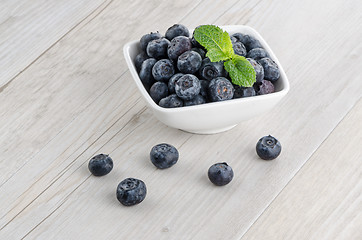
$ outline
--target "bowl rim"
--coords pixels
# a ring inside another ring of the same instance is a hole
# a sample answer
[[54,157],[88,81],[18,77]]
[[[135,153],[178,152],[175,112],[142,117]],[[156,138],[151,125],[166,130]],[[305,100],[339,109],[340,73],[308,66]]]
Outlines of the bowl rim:
[[[262,95],[258,95],[245,98],[240,98],[217,102],[209,102],[209,103],[190,106],[186,106],[175,108],[165,108],[161,107],[155,103],[146,90],[142,83],[134,64],[133,59],[131,59],[129,52],[131,47],[138,47],[139,40],[134,40],[126,43],[123,48],[123,51],[126,62],[133,78],[138,88],[150,107],[159,112],[167,113],[191,111],[196,111],[199,109],[204,109],[213,108],[216,106],[237,105],[241,102],[260,101],[267,100],[271,98],[281,98],[286,95],[290,88],[289,82],[284,70],[278,59],[268,44],[260,34],[253,28],[249,26],[243,25],[223,25],[219,27],[224,31],[231,32],[243,31],[238,29],[247,29],[247,31],[251,32],[253,36],[257,38],[268,52],[270,56],[278,65],[280,72],[281,76],[279,80],[283,80],[282,81],[283,88],[279,91],[273,93]],[[190,33],[194,31],[194,29],[190,29]]]

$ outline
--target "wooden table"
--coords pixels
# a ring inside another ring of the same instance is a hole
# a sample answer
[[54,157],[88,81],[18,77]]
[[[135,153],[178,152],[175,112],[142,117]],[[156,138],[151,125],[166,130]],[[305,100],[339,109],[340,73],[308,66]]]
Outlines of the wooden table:
[[[34,0],[7,0],[0,2],[0,154],[0,239],[280,239],[362,239],[362,42],[362,0],[343,1],[312,0],[300,1],[214,1],[186,0],[180,1],[60,0],[56,1]],[[240,124],[231,131],[214,135],[195,135],[169,128],[155,119],[138,92],[123,58],[122,47],[128,41],[138,39],[147,32],[158,30],[162,33],[174,23],[181,23],[191,28],[204,24],[228,25],[243,24],[255,27],[267,41],[283,65],[290,80],[291,88],[287,96],[272,112]],[[136,177],[146,181],[148,194],[144,202],[134,207],[124,207],[116,200],[115,191],[118,183],[126,177]],[[177,147],[181,156],[178,164],[167,170],[158,170],[150,163],[148,154],[153,145],[166,141]],[[283,148],[281,156],[275,161],[262,161],[255,155],[255,144],[261,136],[273,134],[281,141]],[[215,187],[208,181],[206,173],[209,165],[225,160],[234,168],[235,179],[226,187]],[[113,171],[105,177],[93,177],[87,169],[88,160],[97,153],[109,153],[116,163]]]

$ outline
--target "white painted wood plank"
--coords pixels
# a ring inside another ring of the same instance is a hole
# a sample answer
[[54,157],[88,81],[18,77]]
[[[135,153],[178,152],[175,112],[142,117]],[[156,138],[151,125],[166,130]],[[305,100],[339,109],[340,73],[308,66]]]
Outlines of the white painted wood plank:
[[273,202],[242,239],[309,239],[329,239],[362,239],[362,167],[361,163],[362,157],[362,149],[359,145],[362,141],[362,99],[338,126],[281,193]]
[[34,61],[50,47],[99,7],[107,4],[110,0],[81,0],[77,1],[65,0],[50,1],[44,0],[34,0],[30,1],[18,0],[6,0],[0,2],[0,92],[7,87],[17,74],[21,72]]
[[[277,108],[275,112],[238,127],[236,132],[229,132],[222,135],[208,136],[193,136],[184,144],[187,134],[164,128],[146,111],[135,118],[139,125],[125,124],[127,118],[132,117],[134,111],[118,124],[108,130],[102,138],[89,147],[89,139],[80,138],[86,150],[83,155],[79,148],[80,156],[74,153],[73,145],[66,142],[67,137],[77,132],[81,123],[94,112],[100,111],[111,98],[108,89],[103,96],[105,100],[87,108],[87,115],[83,114],[62,132],[42,151],[40,161],[46,165],[48,160],[56,165],[65,164],[58,169],[53,166],[43,172],[39,181],[23,195],[25,200],[29,192],[45,191],[25,209],[19,207],[21,212],[2,232],[9,232],[27,224],[38,224],[32,220],[47,216],[42,224],[31,233],[28,237],[41,236],[46,238],[55,234],[59,237],[79,237],[79,229],[91,228],[91,232],[81,231],[84,236],[100,233],[112,224],[110,237],[119,237],[119,230],[127,226],[120,226],[121,212],[131,217],[128,227],[137,226],[137,220],[152,222],[153,226],[145,225],[145,232],[131,232],[136,237],[145,233],[156,238],[160,235],[167,239],[185,234],[185,236],[220,236],[212,230],[227,222],[231,235],[236,236],[244,231],[292,176],[314,150],[354,103],[359,95],[360,84],[352,73],[356,66],[350,66],[348,60],[343,67],[332,61],[321,66],[325,73],[330,70],[350,72],[346,76],[350,81],[344,80],[347,89],[336,95],[336,100],[331,101],[331,97],[337,86],[327,89],[320,101],[315,101],[318,84],[310,80],[288,96],[288,100]],[[165,200],[150,210],[150,205],[139,205],[139,210],[120,209],[114,200],[114,187],[112,183],[125,177],[126,172],[140,175],[156,187],[165,182],[170,182],[163,190],[155,188],[147,199],[155,199],[159,196]],[[295,135],[310,140],[310,145],[297,149],[301,154],[294,162],[290,162],[290,152],[283,153],[282,164],[267,165],[263,162],[257,162],[251,150],[258,137],[267,131],[275,133],[283,139],[290,139]],[[146,153],[152,145],[149,141],[164,140],[173,141],[176,146],[187,152],[184,162],[177,165],[183,168],[165,173],[165,177],[154,178],[148,165],[135,159],[145,159]],[[242,178],[229,188],[217,190],[209,185],[203,171],[221,156],[231,160]],[[115,172],[116,176],[109,180],[103,180],[88,178],[86,167],[87,160],[97,151],[113,151],[124,167]],[[190,186],[201,179],[204,183],[191,190],[181,191],[170,197],[171,187],[185,180],[186,186]],[[303,128],[299,127],[305,119],[292,119],[302,110],[308,115],[321,108],[320,112],[314,116]],[[229,200],[230,194],[223,195],[227,208],[215,199],[220,196],[220,191],[233,192],[233,198]],[[53,151],[57,149],[60,143],[64,144],[67,156],[61,155],[53,156]],[[309,92],[309,102],[317,103],[305,106],[303,101],[305,96],[297,92]],[[301,59],[286,64],[293,73],[300,69],[295,66]],[[34,175],[30,179],[36,179],[33,172],[38,166],[33,160],[30,168],[24,171]],[[223,142],[231,144],[216,153],[210,150],[222,145]],[[103,219],[104,225],[98,226],[96,222],[89,222],[96,217]],[[360,36],[360,31],[344,31],[346,37],[352,34]],[[179,205],[164,218],[165,211],[160,210],[175,208],[175,201]],[[201,201],[189,204],[193,193]],[[338,47],[324,57],[330,54],[345,53]],[[298,74],[291,83],[295,84],[302,79]],[[23,174],[19,174],[14,178],[15,184],[19,182]],[[111,205],[111,209],[105,209],[104,200]],[[336,74],[331,81],[338,79],[342,74]],[[283,126],[291,126],[287,134]],[[134,93],[120,92],[127,97]],[[199,145],[203,142],[199,149],[194,150],[194,145]],[[308,76],[307,68],[300,72]],[[8,184],[5,193],[12,192]],[[181,194],[187,191],[191,192],[186,197]],[[330,39],[331,35],[327,33],[324,40]],[[318,59],[314,59],[310,64],[316,64]],[[310,134],[315,128],[319,130],[314,134]],[[265,118],[268,119],[269,126],[265,125]],[[192,217],[195,222],[185,221]],[[128,89],[136,89],[130,84]],[[142,151],[136,146],[144,146]],[[157,233],[152,229],[161,229]],[[322,107],[332,102],[327,108]],[[124,159],[124,152],[129,158]],[[321,43],[314,48],[322,47]],[[343,43],[341,39],[337,46]],[[291,53],[283,52],[285,56]],[[317,73],[312,71],[310,76]],[[330,43],[327,47],[334,46]],[[101,185],[93,187],[97,183]]]

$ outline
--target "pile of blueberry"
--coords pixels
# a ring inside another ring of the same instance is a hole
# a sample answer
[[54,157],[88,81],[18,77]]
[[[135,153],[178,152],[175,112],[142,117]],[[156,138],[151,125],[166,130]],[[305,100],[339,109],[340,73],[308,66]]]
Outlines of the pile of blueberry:
[[258,40],[251,36],[240,33],[236,33],[230,36],[235,54],[246,57],[253,67],[256,73],[256,81],[252,87],[244,87],[233,84],[224,68],[223,62],[211,62],[209,58],[205,57],[206,50],[192,37],[190,38],[189,30],[184,26],[180,24],[175,24],[167,30],[164,36],[157,32],[152,32],[143,36],[140,40],[140,47],[141,51],[136,57],[134,61],[141,81],[155,103],[162,107],[169,108],[196,105],[209,102],[213,102],[273,93],[275,82],[280,78],[280,72],[277,64],[270,58],[269,54],[262,46]]
[[[125,206],[132,206],[141,202],[146,198],[147,190],[145,183],[141,180],[134,178],[126,178],[117,185],[116,196],[119,202]],[[173,146],[166,143],[162,143],[153,147],[150,152],[150,159],[154,166],[160,169],[166,169],[171,167],[176,164],[179,158],[179,151]],[[269,135],[264,137],[259,140],[256,146],[256,152],[261,159],[268,160],[272,160],[278,157],[281,151],[281,144],[277,139]],[[208,177],[211,182],[217,186],[223,186],[231,182],[234,176],[233,169],[225,162],[213,164],[208,170]],[[107,154],[98,154],[89,161],[88,166],[89,171],[95,176],[103,176],[108,174],[113,168],[113,161]]]

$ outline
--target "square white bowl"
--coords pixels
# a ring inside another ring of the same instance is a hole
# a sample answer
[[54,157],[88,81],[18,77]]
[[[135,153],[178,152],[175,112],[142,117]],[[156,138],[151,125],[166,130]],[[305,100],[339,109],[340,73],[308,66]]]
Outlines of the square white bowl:
[[164,108],[157,105],[152,99],[144,87],[135,68],[134,59],[141,51],[138,40],[127,43],[123,48],[126,61],[133,79],[141,94],[150,108],[152,109],[154,115],[158,120],[171,127],[183,130],[188,132],[200,134],[212,134],[222,132],[231,129],[241,122],[262,114],[270,110],[286,95],[289,90],[289,82],[281,64],[269,46],[257,31],[250,27],[242,25],[228,25],[219,27],[226,31],[231,35],[238,32],[250,35],[259,40],[261,44],[269,54],[271,58],[277,63],[280,71],[280,78],[275,84],[275,92],[270,94],[261,95],[218,102],[207,103],[199,105],[175,108]]

